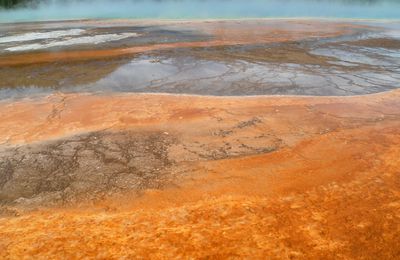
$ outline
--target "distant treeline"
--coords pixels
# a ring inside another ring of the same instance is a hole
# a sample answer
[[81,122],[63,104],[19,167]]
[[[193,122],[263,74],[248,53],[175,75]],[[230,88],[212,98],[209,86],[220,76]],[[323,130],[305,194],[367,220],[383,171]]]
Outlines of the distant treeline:
[[28,0],[0,0],[0,7],[7,8],[11,8],[16,6],[20,4],[22,4],[28,2]]

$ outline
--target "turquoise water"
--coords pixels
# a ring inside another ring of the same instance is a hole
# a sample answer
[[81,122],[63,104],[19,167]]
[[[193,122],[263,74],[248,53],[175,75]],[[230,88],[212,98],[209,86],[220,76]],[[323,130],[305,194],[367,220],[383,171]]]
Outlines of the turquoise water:
[[226,18],[244,18],[295,17],[340,18],[383,19],[400,19],[400,0],[301,0],[187,0],[92,0],[70,1],[50,0],[31,8],[19,8],[12,10],[0,10],[0,22],[36,21],[45,20],[56,20],[89,18],[150,18],[183,19]]

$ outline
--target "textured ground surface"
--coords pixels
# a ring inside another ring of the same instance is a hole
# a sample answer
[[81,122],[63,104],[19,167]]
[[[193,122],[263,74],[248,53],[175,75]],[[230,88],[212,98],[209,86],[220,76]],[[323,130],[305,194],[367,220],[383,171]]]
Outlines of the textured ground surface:
[[[211,23],[188,24],[203,33],[190,32],[191,37],[199,37],[208,44],[218,36],[228,47],[215,46],[201,47],[197,38],[193,49],[181,48],[193,39],[182,38],[178,49],[160,50],[149,43],[145,46],[152,52],[121,55],[118,43],[102,45],[93,51],[71,47],[61,50],[0,54],[0,73],[8,69],[7,80],[16,85],[5,87],[0,106],[0,259],[70,259],[95,258],[104,259],[137,258],[169,259],[173,258],[330,259],[397,259],[400,253],[400,92],[397,88],[398,41],[392,38],[360,39],[339,39],[341,35],[353,35],[354,28],[371,31],[370,27],[333,23],[324,31],[334,38],[325,49],[323,41],[303,40],[301,44],[290,43],[284,29],[293,28],[292,22],[272,21],[245,25],[236,21],[221,28]],[[257,76],[249,76],[249,71],[266,77],[245,91],[256,95],[274,89],[281,94],[305,94],[317,96],[282,96],[226,97],[126,93],[135,88],[161,91],[181,89],[183,93],[212,90],[217,95],[236,94]],[[287,33],[293,37],[319,35],[312,23],[301,21],[297,33]],[[34,75],[35,86],[26,93],[21,89],[22,72]],[[330,83],[325,80],[339,75],[345,70],[344,77],[354,76],[357,80]],[[319,81],[312,79],[297,82],[307,70],[313,77],[322,72],[324,78]],[[365,47],[369,57],[380,54],[378,60],[359,62]],[[121,40],[130,48],[142,48],[134,41]],[[147,77],[145,71],[163,76],[161,80]],[[182,77],[192,75],[203,75],[200,81]],[[356,57],[337,53],[351,49]],[[64,70],[82,73],[80,77],[70,76]],[[342,57],[339,65],[332,64],[335,55]],[[252,28],[254,38],[248,37],[246,28]],[[131,87],[129,91],[120,86],[122,81]],[[76,52],[89,54],[77,60]],[[221,66],[231,72],[220,75]],[[175,73],[173,67],[184,68],[183,72]],[[171,24],[170,31],[184,25]],[[271,27],[281,32],[271,36]],[[56,63],[50,61],[55,57],[64,58]],[[29,55],[38,59],[36,63],[29,61]],[[279,87],[271,87],[277,80],[281,81]],[[295,85],[283,83],[289,78]],[[71,85],[60,79],[70,79]],[[309,23],[310,29],[301,27]]]

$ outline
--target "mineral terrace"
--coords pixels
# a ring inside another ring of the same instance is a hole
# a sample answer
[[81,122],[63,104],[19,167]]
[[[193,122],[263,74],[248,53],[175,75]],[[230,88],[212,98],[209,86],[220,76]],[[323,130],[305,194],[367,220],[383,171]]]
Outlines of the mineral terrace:
[[[174,21],[83,21],[7,24],[0,28],[0,98],[0,259],[66,259],[172,258],[331,259],[397,259],[400,254],[400,41],[391,24],[353,21],[281,20]],[[100,40],[95,44],[84,44],[88,37]]]

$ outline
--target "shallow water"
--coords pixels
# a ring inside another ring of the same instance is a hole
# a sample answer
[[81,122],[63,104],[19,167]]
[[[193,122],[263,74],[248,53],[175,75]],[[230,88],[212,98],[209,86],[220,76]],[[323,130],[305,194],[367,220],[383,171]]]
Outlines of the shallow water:
[[[342,96],[375,93],[397,88],[400,80],[400,73],[395,68],[400,66],[400,58],[393,58],[391,52],[373,48],[361,51],[353,47],[331,46],[325,49],[318,49],[321,60],[326,56],[345,63],[341,66],[329,65],[322,66],[310,64],[279,63],[237,60],[228,62],[224,61],[203,60],[190,55],[182,57],[167,58],[162,56],[147,56],[139,57],[124,65],[102,79],[92,84],[76,87],[74,91],[123,92],[164,93],[227,96],[266,95],[308,95],[323,96],[327,95]],[[71,91],[71,88],[64,88],[65,92]],[[371,69],[370,65],[377,67]]]
[[[227,58],[222,60],[205,57],[201,57],[205,50],[189,50],[183,51],[178,55],[172,51],[142,55],[130,60],[123,61],[113,71],[102,76],[98,73],[100,66],[99,61],[94,61],[94,68],[87,73],[97,73],[100,79],[88,84],[75,84],[70,82],[71,76],[66,70],[63,78],[58,79],[53,87],[39,86],[30,86],[0,89],[0,99],[34,96],[59,92],[67,93],[76,92],[107,93],[162,93],[228,96],[269,95],[285,95],[346,96],[376,93],[398,88],[400,80],[400,58],[397,50],[372,47],[362,47],[352,46],[351,42],[320,46],[316,46],[312,49],[305,47],[296,52],[309,52],[314,58],[313,63],[309,63],[305,60],[295,63],[284,60],[280,62],[265,61],[257,59],[258,52],[265,47],[251,46],[241,49],[233,47],[227,51],[208,49],[213,55],[232,55],[232,53],[249,53],[254,56],[249,60]],[[277,52],[291,48],[291,45],[281,44],[277,47],[266,46],[266,48],[275,48]],[[48,80],[49,73],[45,72],[44,80]],[[30,73],[38,78],[38,74]]]
[[21,8],[5,11],[0,11],[0,22],[77,19],[84,18],[155,18],[190,19],[219,18],[254,18],[277,17],[302,17],[355,18],[382,19],[400,19],[400,1],[394,0],[378,0],[374,1],[368,0],[289,0],[285,1],[277,0],[252,0],[248,1],[238,0],[228,0],[224,1],[218,0],[160,0],[121,0],[117,1],[103,0],[95,1],[91,0],[77,1],[68,1],[52,0],[38,5],[33,8]]
[[[0,72],[0,99],[32,97],[57,92],[69,93],[74,92],[107,93],[163,93],[229,96],[260,95],[286,95],[349,96],[382,92],[400,87],[400,43],[399,22],[355,22],[344,25],[342,21],[326,22],[307,20],[291,20],[259,20],[174,23],[158,25],[139,25],[138,21],[124,25],[110,21],[90,21],[10,24],[3,27],[4,36],[0,38],[0,60],[2,64]],[[119,56],[113,56],[114,52],[120,52]],[[222,38],[223,44],[217,45]],[[307,34],[305,38],[297,36]],[[163,48],[167,44],[170,48]]]

